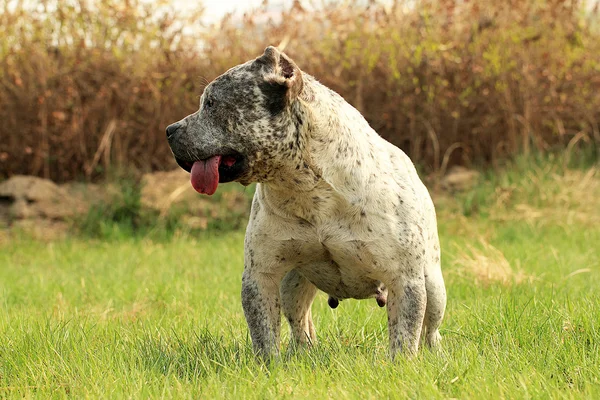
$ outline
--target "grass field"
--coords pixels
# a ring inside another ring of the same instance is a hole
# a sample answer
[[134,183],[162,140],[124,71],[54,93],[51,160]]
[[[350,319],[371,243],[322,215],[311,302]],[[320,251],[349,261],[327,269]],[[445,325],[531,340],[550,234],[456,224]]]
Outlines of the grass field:
[[[442,349],[438,354],[424,349],[415,360],[398,359],[392,363],[387,356],[386,314],[374,301],[343,301],[335,311],[328,308],[325,295],[320,294],[312,308],[320,342],[313,350],[288,353],[268,370],[254,361],[240,302],[243,233],[190,235],[182,233],[167,241],[138,237],[99,241],[75,237],[53,242],[36,241],[25,236],[12,236],[0,242],[0,397],[73,398],[515,398],[600,398],[600,170],[566,170],[556,163],[530,165],[515,165],[505,172],[489,176],[474,189],[462,195],[437,197],[444,269],[449,301],[442,329]],[[290,336],[284,323],[283,350]]]

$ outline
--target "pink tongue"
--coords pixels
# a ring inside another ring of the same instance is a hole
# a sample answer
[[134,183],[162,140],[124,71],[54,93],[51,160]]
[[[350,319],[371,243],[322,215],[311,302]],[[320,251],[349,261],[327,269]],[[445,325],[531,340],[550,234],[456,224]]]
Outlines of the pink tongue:
[[219,181],[219,174],[218,169],[220,162],[221,156],[215,156],[205,160],[195,161],[191,169],[191,183],[193,187],[197,192],[210,195],[214,194],[217,188]]

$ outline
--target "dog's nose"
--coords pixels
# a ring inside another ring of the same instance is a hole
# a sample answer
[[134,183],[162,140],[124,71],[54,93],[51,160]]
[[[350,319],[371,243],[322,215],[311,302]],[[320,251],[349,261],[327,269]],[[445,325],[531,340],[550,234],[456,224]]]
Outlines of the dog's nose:
[[179,122],[177,122],[170,125],[166,128],[166,132],[167,138],[170,138],[173,134],[177,133],[176,132],[179,128],[181,126]]

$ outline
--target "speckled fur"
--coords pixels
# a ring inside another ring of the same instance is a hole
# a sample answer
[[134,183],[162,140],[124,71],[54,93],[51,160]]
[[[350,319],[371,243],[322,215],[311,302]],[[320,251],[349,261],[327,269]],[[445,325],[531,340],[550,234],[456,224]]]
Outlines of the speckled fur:
[[382,139],[356,110],[337,94],[300,70],[293,61],[273,47],[269,47],[261,57],[231,69],[206,87],[199,111],[179,122],[186,127],[185,133],[169,141],[174,153],[200,160],[215,154],[222,148],[231,148],[247,156],[247,166],[237,181],[243,183],[258,182],[245,239],[245,266],[242,283],[242,303],[256,353],[269,357],[279,353],[280,314],[282,309],[297,343],[313,344],[316,338],[311,313],[311,305],[318,289],[331,295],[330,304],[346,298],[377,298],[378,304],[387,306],[391,356],[400,351],[413,354],[417,351],[421,336],[429,346],[436,346],[440,340],[438,329],[445,311],[446,293],[440,266],[440,251],[434,206],[411,161],[402,151]]

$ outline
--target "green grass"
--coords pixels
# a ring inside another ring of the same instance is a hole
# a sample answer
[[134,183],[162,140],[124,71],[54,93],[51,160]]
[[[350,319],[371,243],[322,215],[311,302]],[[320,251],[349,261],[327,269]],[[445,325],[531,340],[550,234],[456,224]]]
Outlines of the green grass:
[[[0,397],[81,398],[461,398],[600,398],[600,223],[600,174],[587,175],[589,170],[572,171],[546,164],[517,166],[488,179],[467,194],[437,198],[448,301],[447,314],[442,327],[442,349],[438,354],[424,349],[413,361],[400,357],[392,363],[387,356],[386,314],[374,301],[343,301],[335,311],[328,308],[325,295],[320,294],[312,308],[320,343],[311,351],[288,352],[288,328],[282,320],[284,357],[268,369],[255,362],[241,306],[240,291],[243,256],[243,233],[178,235],[167,241],[140,237],[99,240],[73,238],[47,243],[16,235],[0,243]],[[502,275],[493,275],[498,266]]]

